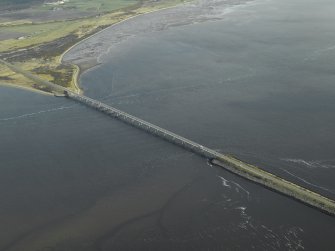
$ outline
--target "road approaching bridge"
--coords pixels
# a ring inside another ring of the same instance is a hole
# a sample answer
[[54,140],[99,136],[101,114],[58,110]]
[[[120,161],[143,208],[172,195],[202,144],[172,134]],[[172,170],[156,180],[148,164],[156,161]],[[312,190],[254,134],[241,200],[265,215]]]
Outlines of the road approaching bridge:
[[59,94],[60,95],[66,91],[70,91],[68,89],[59,85],[57,85],[46,80],[44,80],[31,73],[27,71],[22,69],[19,67],[7,62],[4,60],[0,58],[0,63],[1,63],[6,66],[14,72],[18,73],[24,76],[29,79],[33,80],[35,83],[41,87],[47,87],[49,91],[55,94]]
[[34,81],[40,85],[44,85],[50,89],[54,93],[58,95],[63,95],[70,99],[85,105],[128,124],[172,143],[197,154],[210,160],[213,164],[221,167],[228,171],[282,194],[295,199],[305,204],[335,217],[335,201],[281,178],[252,165],[246,163],[231,156],[225,155],[183,137],[167,130],[136,117],[99,101],[77,93],[47,81],[41,79],[34,75],[0,59],[0,63],[4,64],[14,71],[21,74]]
[[141,129],[172,143],[176,144],[199,155],[209,159],[212,159],[218,156],[218,153],[210,149],[199,144],[167,130],[124,112],[101,102],[90,98],[89,97],[71,92],[65,92],[66,96],[69,98],[85,104],[95,109],[120,120],[137,128]]

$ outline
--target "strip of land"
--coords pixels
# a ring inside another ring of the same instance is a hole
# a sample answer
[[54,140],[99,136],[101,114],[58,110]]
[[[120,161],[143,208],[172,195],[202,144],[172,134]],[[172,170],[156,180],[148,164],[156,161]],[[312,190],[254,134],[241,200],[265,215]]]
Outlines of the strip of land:
[[269,189],[284,195],[292,198],[307,205],[317,209],[323,212],[332,216],[335,216],[335,201],[298,185],[294,183],[288,181],[275,175],[265,171],[253,165],[248,164],[231,156],[225,155],[221,155],[211,161],[215,165],[219,166],[231,172],[263,186]]
[[[62,57],[67,50],[81,41],[112,25],[128,19],[132,17],[162,9],[167,8],[183,3],[183,0],[162,0],[164,1],[136,0],[129,1],[123,0],[116,1],[96,0],[92,6],[92,1],[85,0],[81,1],[76,1],[72,0],[64,3],[60,6],[50,5],[39,5],[29,9],[30,12],[34,12],[37,17],[46,16],[44,19],[34,17],[31,13],[28,19],[21,18],[23,10],[16,12],[9,17],[0,14],[0,26],[3,36],[0,40],[0,57],[24,70],[31,72],[41,79],[45,80],[69,89],[76,92],[80,92],[77,80],[79,73],[79,68],[74,64],[63,64]],[[17,74],[7,67],[0,66],[0,81],[10,86],[32,89],[38,89],[38,85],[34,82],[22,76]],[[67,13],[70,9],[72,14],[67,19],[63,12]],[[45,92],[46,88],[38,90]],[[16,13],[18,17],[14,19]],[[62,8],[61,12],[58,8]]]
[[[0,9],[0,26],[1,30],[0,43],[0,58],[36,75],[40,78],[69,89],[80,94],[80,87],[77,81],[81,73],[101,63],[103,55],[114,45],[134,36],[143,35],[177,26],[186,25],[213,20],[224,19],[227,9],[253,1],[251,0],[205,0],[120,0],[116,1],[102,0],[95,0],[93,5],[91,0],[69,0],[58,6],[50,5],[38,5],[27,10],[19,10],[9,14],[2,14]],[[8,86],[21,87],[36,90],[37,86],[28,79],[15,73],[6,67],[0,67],[0,81]]]
[[0,62],[17,73],[24,76],[39,85],[49,89],[47,90],[56,94],[63,94],[74,101],[82,103],[108,115],[118,119],[139,129],[143,130],[181,147],[189,151],[191,151],[203,157],[210,159],[212,163],[246,179],[254,182],[274,191],[292,198],[332,216],[335,216],[335,201],[277,176],[255,166],[249,164],[230,156],[222,154],[185,138],[181,136],[126,113],[122,111],[80,94],[77,94],[68,89],[40,79],[36,76],[9,63],[0,59]]

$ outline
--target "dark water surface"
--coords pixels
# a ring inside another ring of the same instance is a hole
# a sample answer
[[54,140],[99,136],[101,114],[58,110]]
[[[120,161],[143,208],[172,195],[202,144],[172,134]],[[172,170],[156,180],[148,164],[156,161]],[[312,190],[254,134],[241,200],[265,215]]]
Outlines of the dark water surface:
[[[0,95],[0,250],[57,250],[258,250],[334,250],[335,219],[210,165],[203,159],[97,112],[68,100],[1,87]],[[104,58],[104,64],[84,74],[81,80],[86,94],[221,152],[234,154],[240,158],[335,199],[335,115],[334,83],[335,47],[335,2],[329,0],[259,1],[234,9],[224,20],[188,25],[130,39],[120,44]]]

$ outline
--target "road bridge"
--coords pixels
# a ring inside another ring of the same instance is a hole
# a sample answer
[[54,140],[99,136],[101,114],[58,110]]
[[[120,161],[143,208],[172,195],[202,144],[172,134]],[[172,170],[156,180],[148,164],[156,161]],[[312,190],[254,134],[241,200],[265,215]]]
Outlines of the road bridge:
[[74,92],[45,80],[42,80],[36,76],[13,65],[0,59],[0,63],[4,64],[14,71],[23,75],[41,85],[45,85],[55,93],[63,95],[72,100],[79,102],[126,123],[172,143],[208,159],[214,164],[223,168],[228,171],[282,194],[295,199],[307,205],[317,209],[330,215],[335,216],[335,201],[281,178],[252,165],[246,163],[231,156],[225,155],[185,138],[181,136],[122,111],[99,101]]
[[332,200],[281,178],[254,166],[241,161],[231,156],[225,155],[211,149],[174,133],[165,129],[122,111],[92,98],[72,92],[64,91],[66,96],[71,99],[84,104],[106,114],[134,127],[138,128],[174,144],[208,159],[215,165],[219,166],[233,173],[243,177],[249,180],[267,187],[282,194],[293,198],[310,206],[318,209],[330,215],[335,215],[335,202]]
[[71,99],[75,100],[102,112],[137,128],[141,129],[172,143],[195,153],[206,158],[212,159],[222,155],[209,148],[202,146],[202,145],[160,127],[124,112],[108,105],[83,95],[78,94],[71,92],[65,92],[66,96]]

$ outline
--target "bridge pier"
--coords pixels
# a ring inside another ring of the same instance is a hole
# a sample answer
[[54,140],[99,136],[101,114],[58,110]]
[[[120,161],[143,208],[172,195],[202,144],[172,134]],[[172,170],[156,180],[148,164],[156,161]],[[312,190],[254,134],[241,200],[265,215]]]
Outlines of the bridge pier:
[[241,161],[230,156],[224,155],[201,145],[164,129],[124,112],[83,95],[77,94],[65,88],[45,80],[43,80],[30,73],[1,59],[0,62],[5,65],[15,72],[19,73],[41,85],[47,86],[55,93],[62,93],[68,98],[84,104],[117,119],[142,130],[146,131],[151,134],[184,148],[210,160],[214,164],[221,167],[230,172],[275,191],[284,195],[295,199],[307,205],[317,209],[330,215],[335,216],[335,201],[290,182],[283,179],[254,166]]
[[335,202],[330,199],[299,186],[256,167],[243,162],[232,157],[222,154],[176,134],[150,123],[112,107],[92,99],[88,97],[71,92],[67,92],[66,95],[69,98],[82,103],[130,125],[145,131],[153,135],[161,138],[194,153],[210,160],[213,164],[221,167],[237,175],[276,191],[286,196],[292,197],[295,199],[330,215],[335,215]]

